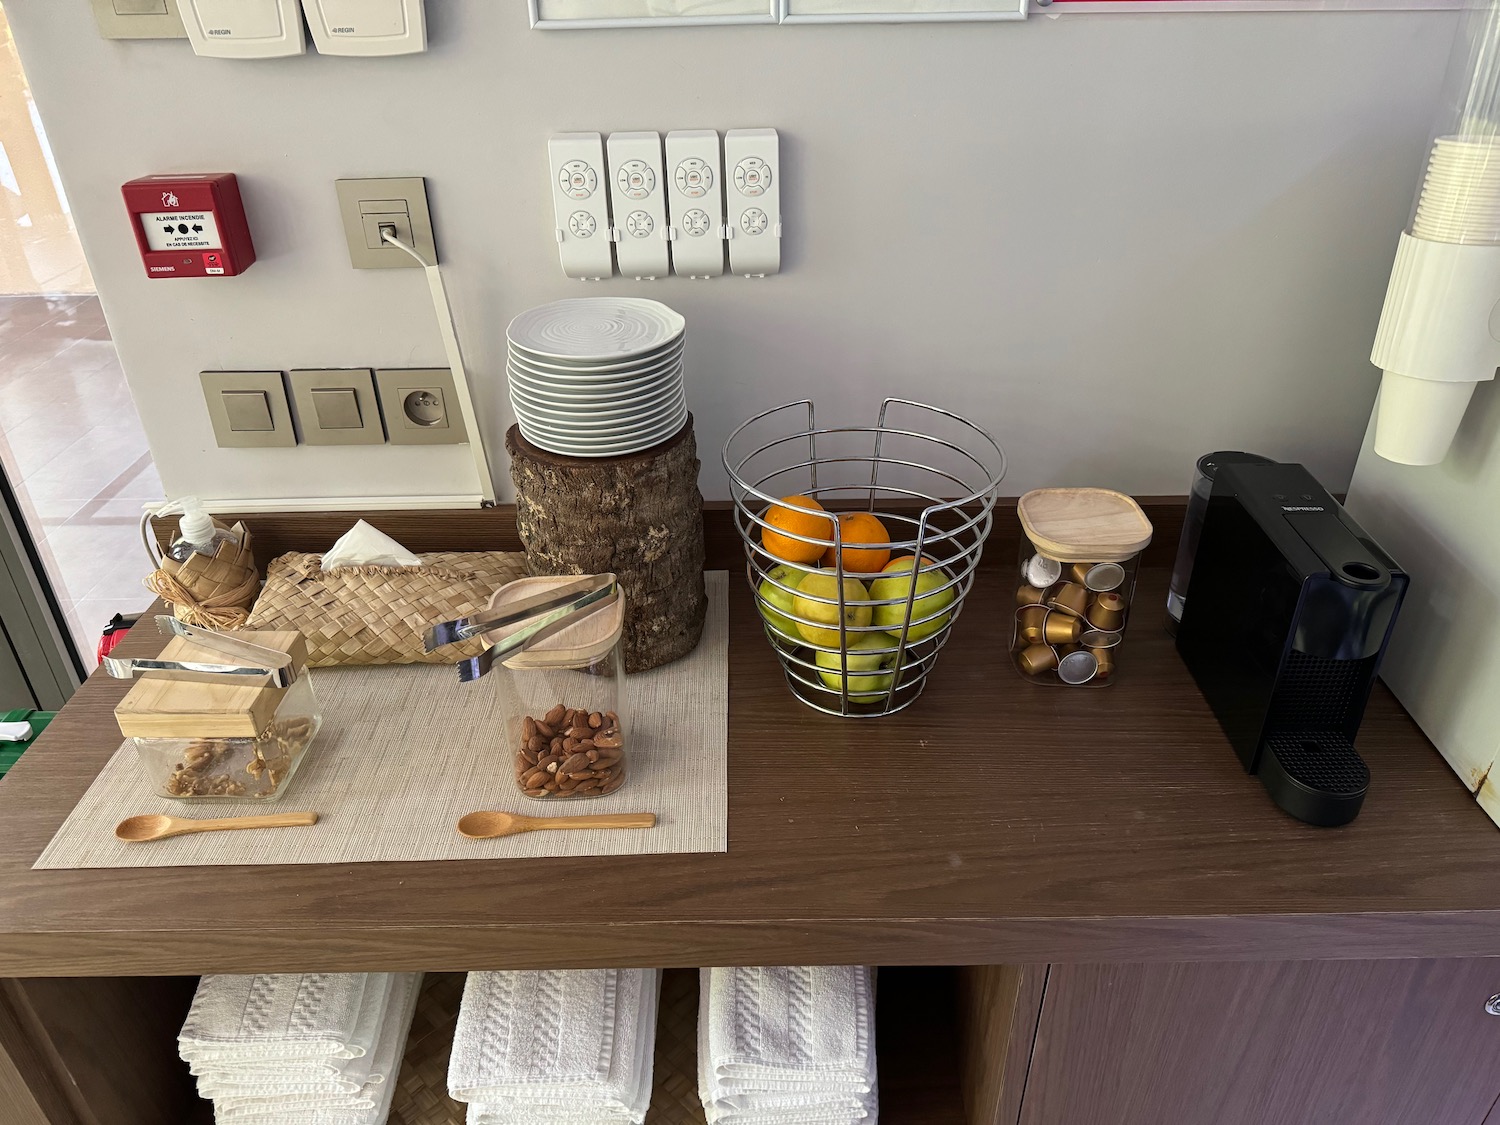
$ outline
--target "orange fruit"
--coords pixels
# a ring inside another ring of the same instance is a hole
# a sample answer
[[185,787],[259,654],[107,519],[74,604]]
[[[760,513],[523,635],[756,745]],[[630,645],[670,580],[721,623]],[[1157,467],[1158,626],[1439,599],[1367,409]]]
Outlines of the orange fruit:
[[[882,522],[871,513],[855,512],[840,515],[838,519],[842,544],[843,566],[846,573],[863,574],[880,572],[891,557],[889,534]],[[836,549],[830,546],[821,558],[825,566],[836,566]]]
[[808,543],[789,537],[787,533],[819,539],[832,539],[833,524],[817,500],[801,495],[792,495],[771,506],[764,517],[769,526],[762,528],[762,547],[773,556],[786,562],[812,563],[822,556],[825,548],[820,543]]

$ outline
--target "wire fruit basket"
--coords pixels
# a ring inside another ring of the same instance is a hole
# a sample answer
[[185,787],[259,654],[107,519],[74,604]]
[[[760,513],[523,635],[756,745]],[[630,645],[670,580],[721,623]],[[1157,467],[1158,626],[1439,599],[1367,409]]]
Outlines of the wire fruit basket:
[[906,708],[919,697],[971,589],[1005,470],[1005,456],[998,442],[978,425],[947,410],[903,399],[885,399],[874,426],[819,427],[812,400],[794,402],[753,416],[730,435],[724,453],[738,530],[746,550],[747,573],[764,626],[793,694],[815,710],[848,717],[880,717]]

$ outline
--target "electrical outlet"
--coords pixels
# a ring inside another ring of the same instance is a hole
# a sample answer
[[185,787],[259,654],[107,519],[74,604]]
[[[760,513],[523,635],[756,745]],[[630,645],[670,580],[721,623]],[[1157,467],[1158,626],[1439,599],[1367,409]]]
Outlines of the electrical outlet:
[[430,264],[437,264],[437,254],[424,180],[420,176],[366,179],[339,179],[335,185],[352,267],[358,269],[419,268],[421,264],[400,248],[383,242],[380,231],[384,225],[393,228],[397,237],[411,246]]
[[460,444],[468,442],[451,370],[447,369],[380,369],[375,371],[375,381],[391,444]]

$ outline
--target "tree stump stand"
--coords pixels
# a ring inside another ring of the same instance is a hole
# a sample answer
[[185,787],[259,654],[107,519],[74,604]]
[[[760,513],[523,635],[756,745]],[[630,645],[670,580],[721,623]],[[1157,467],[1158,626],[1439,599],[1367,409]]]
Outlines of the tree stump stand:
[[589,459],[563,456],[532,445],[513,424],[505,440],[516,495],[518,532],[526,548],[528,573],[535,575],[615,573],[626,596],[624,636],[627,670],[635,674],[687,655],[699,642],[706,615],[707,600],[703,577],[705,555],[702,505],[692,416],[678,434],[651,449],[621,457]]

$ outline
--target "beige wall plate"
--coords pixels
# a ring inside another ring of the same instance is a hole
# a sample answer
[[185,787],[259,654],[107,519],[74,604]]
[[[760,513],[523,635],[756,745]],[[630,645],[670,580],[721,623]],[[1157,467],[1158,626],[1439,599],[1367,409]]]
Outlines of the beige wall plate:
[[292,370],[288,377],[301,440],[306,445],[360,445],[385,443],[385,434],[371,369],[343,369]]
[[280,371],[204,371],[199,375],[217,443],[220,448],[244,447],[263,448],[296,446],[297,440],[282,375]]
[[420,177],[392,177],[386,178],[336,180],[335,186],[352,266],[357,269],[420,268],[420,264],[403,250],[383,242],[380,227],[389,223],[397,237],[413,247],[430,265],[438,262],[424,179]]
[[389,441],[393,444],[467,444],[468,437],[459,406],[451,371],[447,369],[380,369],[374,373],[382,410],[388,427]]
[[187,35],[178,10],[177,0],[91,0],[94,16],[102,37],[116,39],[183,38]]

